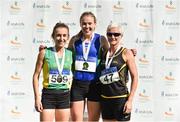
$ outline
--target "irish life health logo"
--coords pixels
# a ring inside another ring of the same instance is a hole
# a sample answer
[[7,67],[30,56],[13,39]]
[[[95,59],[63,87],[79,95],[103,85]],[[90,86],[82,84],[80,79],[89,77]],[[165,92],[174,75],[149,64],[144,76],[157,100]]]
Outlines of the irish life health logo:
[[40,2],[33,3],[33,7],[32,5],[33,9],[36,9],[36,11],[41,12],[49,12],[51,8],[52,7],[48,4],[45,3],[47,2],[42,2],[38,1]]
[[136,3],[136,8],[141,9],[152,10],[154,6],[153,7],[153,3],[152,5],[150,1],[150,3],[144,3],[146,2],[138,3],[140,2]]
[[85,2],[84,4],[84,8],[87,9],[96,9],[100,10],[102,7],[102,5],[97,3],[98,4],[92,4]]
[[166,56],[162,55],[164,56],[161,56],[161,62],[164,63],[170,64],[173,65],[179,64],[180,60],[180,58],[178,57]]
[[161,23],[163,27],[168,27],[170,29],[178,29],[180,25],[180,22],[177,20],[169,21],[165,20],[161,20],[163,21]]
[[26,24],[22,21],[16,21],[8,20],[6,24],[8,26],[6,27],[11,27],[13,29],[20,29],[18,30],[24,29],[25,25]]
[[6,59],[7,59],[7,61],[11,64],[24,64],[25,62],[25,57],[21,56],[13,56],[15,55],[12,56],[8,55]]
[[162,98],[164,98],[174,100],[178,100],[179,99],[179,95],[178,91],[167,91],[163,90],[165,91],[161,91],[161,93],[160,93]]

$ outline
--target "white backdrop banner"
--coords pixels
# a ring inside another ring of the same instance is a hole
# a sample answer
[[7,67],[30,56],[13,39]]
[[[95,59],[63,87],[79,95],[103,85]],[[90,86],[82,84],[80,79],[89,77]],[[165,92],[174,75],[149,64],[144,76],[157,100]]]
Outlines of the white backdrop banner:
[[[180,118],[179,114],[180,108],[179,104],[180,102],[180,77],[179,73],[180,65],[180,43],[180,16],[180,0],[0,0],[0,50],[0,71],[1,77],[0,84],[0,121],[15,122],[39,122],[39,114],[34,109],[34,101],[32,83],[32,77],[38,52],[39,45],[51,46],[53,43],[51,37],[51,33],[54,25],[58,22],[64,22],[70,27],[70,36],[74,35],[80,31],[79,20],[80,15],[85,11],[91,11],[97,16],[97,25],[96,32],[105,35],[107,25],[112,21],[119,23],[123,28],[124,32],[123,41],[124,46],[137,49],[136,61],[139,74],[139,85],[133,102],[132,122],[179,122]],[[39,82],[42,83],[42,75]]]

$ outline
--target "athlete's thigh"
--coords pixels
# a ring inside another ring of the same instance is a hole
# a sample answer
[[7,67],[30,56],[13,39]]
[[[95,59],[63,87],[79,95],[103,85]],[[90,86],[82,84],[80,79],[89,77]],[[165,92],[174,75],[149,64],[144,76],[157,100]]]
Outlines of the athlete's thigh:
[[70,109],[68,108],[66,109],[56,109],[55,112],[55,117],[56,121],[69,121],[70,113]]
[[84,106],[84,100],[82,101],[75,101],[71,102],[71,117],[72,121],[83,121]]
[[98,121],[100,117],[101,108],[100,107],[100,102],[93,101],[89,101],[87,102],[88,114],[88,121]]
[[43,109],[43,110],[40,114],[40,121],[45,122],[43,121],[53,122],[55,114],[55,109]]

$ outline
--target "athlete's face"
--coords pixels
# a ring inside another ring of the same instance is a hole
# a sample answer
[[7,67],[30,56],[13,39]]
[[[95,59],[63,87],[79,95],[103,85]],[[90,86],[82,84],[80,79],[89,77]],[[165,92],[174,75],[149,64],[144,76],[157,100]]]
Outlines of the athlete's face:
[[90,15],[87,15],[83,17],[82,18],[80,22],[81,29],[85,37],[86,36],[91,36],[95,29],[96,25],[94,18]]
[[57,29],[56,27],[55,33],[53,38],[55,42],[56,47],[60,47],[60,48],[64,47],[69,38],[69,36],[67,28],[62,27],[58,27]]
[[113,28],[109,28],[107,31],[107,37],[110,45],[115,46],[119,44],[121,40],[122,36],[122,34],[118,27],[111,27]]

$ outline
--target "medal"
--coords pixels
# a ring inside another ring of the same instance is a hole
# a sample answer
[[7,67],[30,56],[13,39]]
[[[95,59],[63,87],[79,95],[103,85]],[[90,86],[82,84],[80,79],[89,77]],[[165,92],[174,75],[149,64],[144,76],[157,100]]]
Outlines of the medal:
[[63,53],[62,60],[61,64],[59,63],[58,56],[55,46],[54,49],[55,58],[58,69],[59,75],[58,73],[57,81],[58,83],[62,82],[63,78],[62,80],[62,72],[65,60],[65,48],[63,49]]
[[83,65],[83,70],[88,70],[89,64],[86,62],[84,62]]
[[62,82],[62,76],[59,74],[57,78],[57,82],[60,83]]

